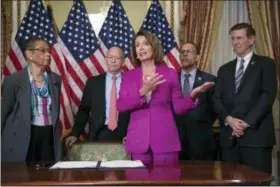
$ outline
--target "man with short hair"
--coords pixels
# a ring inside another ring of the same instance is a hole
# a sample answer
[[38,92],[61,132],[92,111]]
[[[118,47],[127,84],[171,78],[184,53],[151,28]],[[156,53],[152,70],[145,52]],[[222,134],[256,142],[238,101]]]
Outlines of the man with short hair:
[[[185,115],[176,115],[176,121],[179,128],[179,133],[181,141],[182,149],[180,155],[181,160],[213,160],[214,140],[212,126],[216,118],[216,115],[213,108],[213,103],[212,99],[214,90],[214,86],[199,96],[199,103],[197,107],[188,111]],[[206,82],[216,82],[216,77],[208,73],[201,71],[197,68],[197,63],[200,57],[199,51],[199,47],[195,43],[191,42],[186,42],[181,46],[180,53],[180,59],[182,67],[179,74],[179,78],[181,85],[183,94],[185,95],[191,92],[195,88],[201,85]]]
[[277,88],[276,71],[275,65],[273,59],[265,56],[256,55],[252,49],[255,42],[255,31],[251,25],[247,23],[238,23],[231,28],[230,31],[233,49],[237,56],[237,58],[221,66],[218,71],[217,82],[215,87],[214,102],[214,107],[220,118],[220,142],[222,149],[222,158],[226,161],[235,162],[248,165],[259,170],[270,174],[272,166],[272,148],[275,142],[274,122],[272,112],[272,108],[276,95]]
[[121,141],[125,137],[127,130],[129,119],[129,112],[122,113],[118,113],[116,106],[116,101],[118,97],[122,76],[121,67],[124,62],[124,55],[122,50],[118,47],[112,47],[107,51],[105,59],[108,70],[107,73],[92,77],[87,81],[86,86],[84,90],[83,95],[80,106],[75,118],[74,125],[71,132],[65,141],[66,146],[69,147],[76,142],[78,138],[84,131],[85,126],[90,116],[90,122],[88,135],[87,140],[92,141]]

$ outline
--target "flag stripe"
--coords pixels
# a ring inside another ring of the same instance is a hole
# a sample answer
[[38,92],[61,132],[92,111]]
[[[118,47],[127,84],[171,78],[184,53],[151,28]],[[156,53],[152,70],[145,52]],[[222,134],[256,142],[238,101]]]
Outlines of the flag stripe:
[[76,84],[80,90],[83,90],[85,86],[84,83],[81,78],[85,79],[84,73],[81,77],[81,74],[80,76],[77,74],[78,72],[81,73],[81,70],[80,70],[78,65],[77,64],[75,70],[66,58],[65,60],[66,66],[70,76],[74,79],[73,80]]
[[84,73],[86,75],[86,79],[87,79],[93,76],[89,69],[85,63],[79,63],[79,65],[81,69]]
[[107,66],[106,65],[104,56],[101,49],[99,49],[95,51],[94,56],[99,63],[100,67],[101,65],[104,73],[107,71]]
[[177,70],[180,70],[180,66],[178,62],[171,52],[168,52],[166,55],[168,58],[170,62],[175,69],[175,70],[179,71]]
[[96,59],[95,55],[91,55],[89,58],[96,68],[99,73],[101,74],[105,72],[99,61]]
[[[53,59],[56,59],[55,63],[53,63],[53,66],[51,66],[52,71],[56,71],[61,75],[62,79],[62,83],[64,86],[67,85],[66,87],[68,88],[67,74],[66,73],[64,69],[66,69],[63,66],[63,62],[62,62],[60,57],[59,59],[59,56],[56,50],[53,50],[52,55]],[[69,92],[65,91],[66,96],[65,97],[69,98]]]
[[62,110],[63,120],[60,119],[60,120],[64,126],[65,129],[70,129],[71,127],[71,122],[70,120],[71,118],[73,122],[73,115],[71,111],[71,110],[66,111],[66,106],[70,106],[70,102],[69,99],[70,95],[68,87],[67,76],[65,71],[64,70],[63,64],[61,60],[61,57],[59,57],[58,51],[56,50],[60,48],[56,46],[58,45],[54,45],[54,46],[50,48],[54,50],[52,50],[52,55],[53,59],[56,59],[54,64],[53,62],[51,65],[51,67],[52,71],[56,71],[61,75],[62,79],[61,94],[60,99],[61,108]]
[[125,59],[125,63],[127,66],[129,70],[133,69],[137,66],[133,64],[131,58],[131,56],[130,56]]
[[5,71],[3,71],[2,79],[3,78],[5,77],[3,76],[9,76],[11,73],[16,72],[15,66],[14,65],[12,61],[8,55],[6,59],[6,64],[4,66]]
[[[78,107],[80,104],[80,99],[76,94],[78,93],[76,93],[72,90],[71,94],[72,106],[72,110],[76,115],[76,112],[79,111],[75,108],[79,108]],[[82,95],[81,93],[80,95]]]
[[129,70],[126,64],[123,64],[121,68],[124,72],[128,71]]
[[94,76],[99,75],[99,73],[93,63],[89,58],[88,58],[84,60],[84,62],[87,67],[90,71],[93,77]]
[[9,75],[10,72],[9,71],[6,65],[4,65],[3,70],[3,74],[5,75]]
[[14,50],[10,50],[9,55],[10,58],[13,63],[13,65],[17,72],[18,71],[19,71],[23,68],[20,62],[17,57],[17,56],[14,52]]
[[60,95],[60,102],[62,110],[63,120],[62,122],[61,120],[61,125],[62,123],[65,129],[70,129],[71,127],[70,122],[67,115],[66,108],[64,104],[64,99],[63,95]]

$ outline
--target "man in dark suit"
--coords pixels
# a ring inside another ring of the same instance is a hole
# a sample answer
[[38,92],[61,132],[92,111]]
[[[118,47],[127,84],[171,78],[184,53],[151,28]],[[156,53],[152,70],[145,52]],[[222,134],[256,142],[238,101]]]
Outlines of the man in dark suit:
[[[87,140],[92,141],[121,141],[125,137],[127,130],[129,119],[129,113],[118,113],[116,109],[116,101],[120,87],[122,74],[121,71],[121,67],[124,62],[124,56],[123,52],[120,48],[116,47],[111,47],[108,51],[105,58],[108,71],[106,74],[102,74],[98,76],[93,77],[88,80],[86,84],[80,106],[75,118],[74,126],[71,132],[65,141],[66,146],[68,147],[75,143],[80,135],[84,132],[85,127],[90,115],[90,122],[88,135]],[[115,121],[115,124],[111,123],[111,121]],[[111,118],[116,117],[112,120]]]
[[[216,114],[214,113],[212,100],[214,89],[214,87],[203,93],[199,97],[199,104],[195,109],[189,110],[186,114],[179,116],[178,114],[176,117],[176,122],[179,128],[179,132],[182,148],[180,155],[180,160],[212,160],[212,157],[214,141],[212,127],[212,125],[216,118]],[[208,73],[201,71],[197,69],[197,63],[200,57],[199,52],[199,48],[195,43],[191,42],[187,42],[183,44],[180,50],[180,59],[182,66],[182,68],[179,74],[179,79],[182,87],[182,91],[184,95],[188,94],[195,88],[199,86],[208,81],[215,83],[216,77]]]
[[240,23],[233,26],[230,31],[233,48],[237,58],[221,66],[218,71],[218,79],[215,87],[214,102],[214,107],[220,118],[220,143],[222,148],[222,156],[223,160],[245,164],[267,173],[271,173],[272,161],[272,148],[275,143],[274,120],[273,122],[272,107],[275,99],[277,88],[276,83],[276,71],[274,61],[268,57],[256,55],[252,50],[255,40],[255,31],[250,24],[244,23]]

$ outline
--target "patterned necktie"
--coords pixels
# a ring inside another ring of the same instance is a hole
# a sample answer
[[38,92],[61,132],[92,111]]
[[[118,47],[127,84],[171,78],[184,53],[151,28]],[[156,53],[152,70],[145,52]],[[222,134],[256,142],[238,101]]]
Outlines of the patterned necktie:
[[240,85],[240,83],[244,73],[244,64],[245,60],[243,59],[241,59],[240,67],[239,68],[236,74],[235,78],[236,92],[237,92]]
[[117,125],[117,109],[116,105],[117,99],[117,94],[116,81],[116,77],[114,74],[112,77],[112,86],[110,100],[110,105],[109,116],[109,120],[108,129],[112,130],[112,131],[116,129]]
[[190,84],[189,80],[190,74],[188,74],[188,73],[184,75],[185,79],[184,78],[183,90],[183,94],[184,96],[189,94],[191,91]]

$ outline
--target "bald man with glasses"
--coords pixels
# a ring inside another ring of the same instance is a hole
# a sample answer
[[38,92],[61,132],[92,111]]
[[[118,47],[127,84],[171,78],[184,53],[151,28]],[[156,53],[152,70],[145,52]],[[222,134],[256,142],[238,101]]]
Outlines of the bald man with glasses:
[[82,100],[75,118],[74,125],[71,132],[65,141],[66,147],[70,147],[77,141],[79,136],[83,133],[89,118],[90,120],[89,131],[87,139],[89,141],[121,141],[125,137],[128,125],[129,119],[129,112],[119,113],[116,108],[116,101],[118,97],[118,93],[120,88],[122,77],[121,67],[124,62],[124,55],[122,49],[117,47],[113,47],[108,50],[105,59],[108,71],[104,74],[90,78],[87,82],[83,94]]

